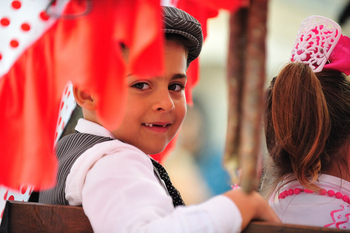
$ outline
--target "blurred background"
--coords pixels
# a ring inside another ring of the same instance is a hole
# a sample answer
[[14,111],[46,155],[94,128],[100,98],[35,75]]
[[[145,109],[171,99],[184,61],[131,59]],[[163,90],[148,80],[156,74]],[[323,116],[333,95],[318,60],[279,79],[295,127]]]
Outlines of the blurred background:
[[[178,140],[176,148],[168,157],[164,163],[174,184],[178,188],[187,204],[193,204],[201,202],[214,195],[222,193],[230,189],[231,183],[230,178],[223,167],[222,159],[225,143],[227,119],[227,108],[226,65],[229,29],[229,13],[223,10],[218,17],[208,20],[208,35],[203,47],[200,59],[201,68],[200,73],[200,82],[194,90],[194,106],[188,108],[188,114]],[[341,24],[343,35],[350,36],[350,10],[346,10],[350,0],[269,0],[266,48],[267,55],[266,66],[266,86],[270,81],[289,60],[297,33],[302,20],[311,15],[319,15],[327,17]]]

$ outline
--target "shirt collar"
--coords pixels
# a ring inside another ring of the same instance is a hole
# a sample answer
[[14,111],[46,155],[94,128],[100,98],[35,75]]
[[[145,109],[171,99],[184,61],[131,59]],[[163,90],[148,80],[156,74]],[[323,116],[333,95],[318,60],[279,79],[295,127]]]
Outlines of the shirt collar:
[[91,121],[89,121],[83,118],[82,118],[80,119],[79,119],[77,124],[75,128],[78,132],[83,133],[91,134],[99,136],[108,137],[113,138],[111,139],[116,139],[114,135],[108,130],[102,126],[98,124]]

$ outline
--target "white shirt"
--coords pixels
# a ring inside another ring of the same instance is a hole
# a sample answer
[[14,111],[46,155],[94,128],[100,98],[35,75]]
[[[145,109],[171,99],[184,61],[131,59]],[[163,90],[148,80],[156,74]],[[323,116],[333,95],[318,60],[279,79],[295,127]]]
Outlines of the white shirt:
[[[228,198],[222,195],[210,199],[206,202],[198,205],[173,207],[172,200],[160,183],[159,179],[155,176],[152,163],[148,155],[135,147],[117,140],[113,140],[97,144],[89,149],[80,156],[72,167],[66,183],[66,197],[71,205],[82,205],[85,213],[89,219],[94,232],[149,232],[153,233],[162,232],[196,232],[200,233],[211,232],[241,232],[242,217],[236,205]],[[82,133],[94,134],[100,136],[114,137],[108,130],[95,123],[80,118],[76,130]]]
[[[350,229],[350,223],[349,219],[350,211],[350,205],[341,199],[337,199],[335,196],[331,197],[326,194],[324,196],[317,193],[307,193],[303,192],[299,194],[288,196],[283,199],[279,199],[274,202],[270,199],[270,204],[282,221],[283,223],[305,225],[326,227],[344,229]],[[323,174],[319,176],[317,184],[320,188],[327,190],[332,190],[336,193],[339,192],[350,197],[350,183],[337,177]],[[298,181],[294,181],[285,185],[284,185],[280,192],[291,189],[298,188],[303,188]]]

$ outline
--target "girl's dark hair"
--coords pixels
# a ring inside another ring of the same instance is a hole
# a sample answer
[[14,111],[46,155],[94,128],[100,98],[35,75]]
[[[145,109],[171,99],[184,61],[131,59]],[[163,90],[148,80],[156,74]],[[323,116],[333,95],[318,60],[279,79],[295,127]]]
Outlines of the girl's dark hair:
[[335,165],[348,171],[347,164],[347,153],[342,152],[350,139],[350,84],[346,77],[343,73],[332,70],[326,70],[315,74],[307,64],[299,63],[289,63],[272,82],[266,93],[265,132],[266,142],[269,155],[268,163],[265,167],[266,174],[263,180],[262,194],[268,196],[275,190],[279,182],[285,179],[289,174],[293,174],[304,187],[315,191],[319,189],[314,183],[320,173],[325,172]]

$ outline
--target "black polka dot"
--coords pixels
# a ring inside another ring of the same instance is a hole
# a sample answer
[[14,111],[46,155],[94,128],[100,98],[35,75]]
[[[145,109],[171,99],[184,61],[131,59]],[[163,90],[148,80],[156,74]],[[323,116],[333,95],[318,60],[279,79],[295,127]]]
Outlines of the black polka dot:
[[173,186],[167,173],[164,167],[156,161],[152,159],[151,160],[152,162],[154,167],[156,168],[161,178],[164,182],[169,193],[173,200],[173,203],[174,207],[181,205],[185,205],[184,201],[183,201],[181,196],[178,190]]

